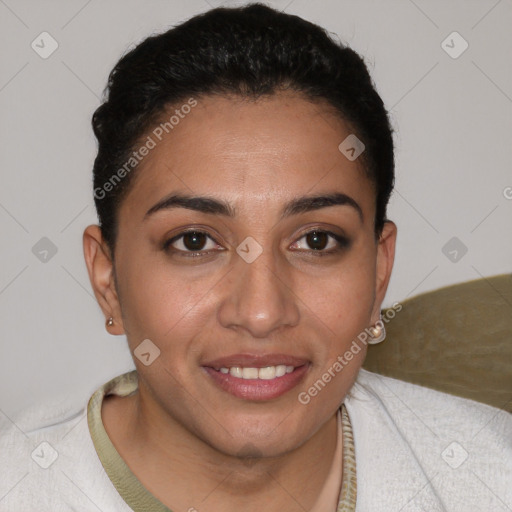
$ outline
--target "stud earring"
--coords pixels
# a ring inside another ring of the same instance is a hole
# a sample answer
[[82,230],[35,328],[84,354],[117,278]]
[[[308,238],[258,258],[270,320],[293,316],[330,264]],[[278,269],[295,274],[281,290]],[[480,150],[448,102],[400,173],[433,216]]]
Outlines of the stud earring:
[[114,322],[112,317],[110,317],[106,322],[106,326],[109,327],[113,326],[114,324]]
[[386,339],[386,333],[384,325],[381,319],[376,322],[375,326],[373,326],[368,329],[370,332],[370,339],[368,340],[368,344],[376,344],[380,343]]

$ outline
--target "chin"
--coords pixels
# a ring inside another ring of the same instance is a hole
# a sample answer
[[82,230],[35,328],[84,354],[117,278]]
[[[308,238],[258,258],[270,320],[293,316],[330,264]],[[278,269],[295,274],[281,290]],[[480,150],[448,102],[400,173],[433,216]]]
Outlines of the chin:
[[212,448],[228,456],[252,459],[256,459],[264,457],[277,457],[285,454],[301,446],[309,437],[305,432],[293,429],[284,420],[286,416],[274,419],[271,423],[263,420],[261,425],[255,425],[248,427],[245,421],[244,425],[238,424],[224,425],[225,429],[218,427],[220,430],[213,438],[211,430],[203,440],[209,444]]

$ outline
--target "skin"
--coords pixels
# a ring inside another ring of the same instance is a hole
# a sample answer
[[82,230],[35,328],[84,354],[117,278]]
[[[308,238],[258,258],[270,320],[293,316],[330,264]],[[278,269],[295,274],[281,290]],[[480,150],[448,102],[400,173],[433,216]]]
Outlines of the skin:
[[[92,286],[106,318],[113,317],[115,325],[106,328],[112,334],[126,334],[131,352],[145,339],[150,339],[162,353],[149,367],[133,357],[139,376],[139,390],[129,397],[106,397],[102,410],[103,423],[117,450],[144,486],[172,510],[257,511],[264,504],[267,511],[304,511],[313,508],[331,466],[336,440],[336,412],[352,385],[367,353],[363,348],[307,406],[298,402],[297,394],[308,389],[349,348],[356,336],[377,321],[393,267],[397,226],[387,221],[378,241],[374,232],[375,188],[362,171],[360,160],[349,161],[337,147],[352,131],[322,103],[311,103],[298,93],[282,92],[255,102],[215,96],[198,98],[198,104],[140,163],[133,184],[119,211],[119,226],[114,265],[98,226],[88,226],[83,235],[84,253]],[[310,367],[299,386],[277,398],[262,402],[240,399],[218,388],[201,367],[207,361],[237,353],[284,353],[308,359]],[[214,197],[229,202],[237,212],[233,218],[181,208],[161,210],[145,219],[146,211],[172,192]],[[354,198],[362,210],[362,220],[353,206],[335,205],[279,219],[282,206],[294,197],[339,192]],[[165,251],[162,243],[192,227],[205,231],[213,238],[204,240],[203,257],[180,256],[187,248],[183,237]],[[306,235],[313,227],[348,237],[350,245],[324,258],[315,255],[337,247],[336,241],[329,236],[320,252]],[[264,250],[250,265],[238,255],[235,248],[250,235]]]

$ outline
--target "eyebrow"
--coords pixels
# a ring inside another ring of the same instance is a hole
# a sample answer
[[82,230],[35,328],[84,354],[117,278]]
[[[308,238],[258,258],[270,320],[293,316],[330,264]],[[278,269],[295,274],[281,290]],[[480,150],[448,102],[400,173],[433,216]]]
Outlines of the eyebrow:
[[[225,201],[210,197],[204,196],[194,196],[176,193],[164,197],[147,211],[144,220],[159,211],[175,208],[184,208],[204,213],[224,216],[232,218],[236,217],[236,209],[231,205]],[[286,203],[281,211],[280,220],[298,214],[333,206],[349,206],[356,210],[361,221],[363,222],[364,218],[362,209],[358,203],[351,197],[343,193],[336,192],[336,193],[318,195],[316,196],[304,196],[293,199]]]

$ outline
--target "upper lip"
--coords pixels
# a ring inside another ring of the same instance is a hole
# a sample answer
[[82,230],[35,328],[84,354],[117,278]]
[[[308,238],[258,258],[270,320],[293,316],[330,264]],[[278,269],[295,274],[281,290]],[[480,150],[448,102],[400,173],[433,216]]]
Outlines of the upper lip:
[[308,363],[308,359],[306,359],[285,354],[263,354],[259,355],[253,354],[235,354],[216,359],[203,364],[201,365],[204,366],[213,368],[232,367],[239,366],[249,368],[261,368],[271,366],[284,365],[298,367]]

